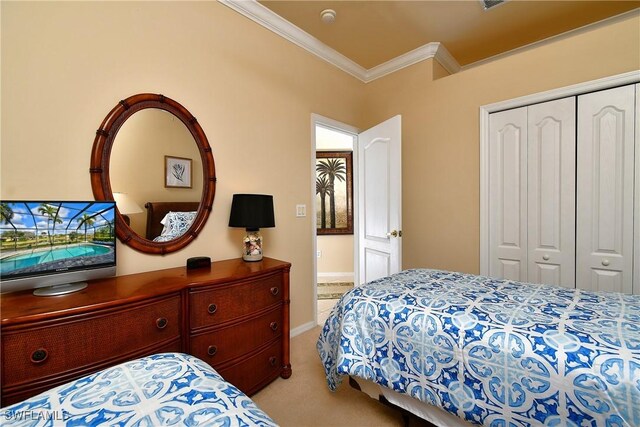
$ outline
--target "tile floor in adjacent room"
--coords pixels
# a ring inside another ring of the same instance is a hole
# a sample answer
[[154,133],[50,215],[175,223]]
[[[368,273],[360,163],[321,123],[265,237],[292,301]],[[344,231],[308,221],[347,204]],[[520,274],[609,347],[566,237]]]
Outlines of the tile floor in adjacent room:
[[317,285],[318,298],[317,313],[317,324],[323,326],[332,309],[341,296],[346,292],[353,288],[353,282],[335,281],[324,282],[319,279]]

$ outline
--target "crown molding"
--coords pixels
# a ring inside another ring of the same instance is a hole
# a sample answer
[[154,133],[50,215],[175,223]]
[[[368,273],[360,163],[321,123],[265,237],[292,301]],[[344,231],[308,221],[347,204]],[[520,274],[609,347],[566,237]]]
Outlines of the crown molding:
[[635,9],[573,30],[532,43],[528,45],[462,66],[456,60],[441,43],[435,42],[429,43],[374,67],[366,69],[273,12],[255,0],[217,0],[221,3],[324,60],[362,81],[367,83],[424,60],[433,58],[437,61],[451,74],[479,66],[535,48],[632,17],[640,16],[640,8]]
[[371,81],[409,66],[430,58],[435,58],[449,73],[454,74],[462,68],[441,43],[433,42],[424,45],[377,66],[366,70],[365,81],[367,82]]
[[366,69],[299,28],[262,5],[255,0],[217,0],[221,3],[315,55],[362,81],[366,83],[427,59],[434,58],[450,73],[456,73],[462,68],[441,43],[429,43],[370,69]]
[[338,68],[363,81],[366,74],[366,69],[346,57],[335,50],[329,47],[314,37],[307,33],[254,0],[218,0],[219,2],[241,14],[302,48],[325,60]]
[[438,48],[435,55],[435,59],[451,74],[454,74],[462,70],[461,65],[457,61],[444,46],[440,42]]

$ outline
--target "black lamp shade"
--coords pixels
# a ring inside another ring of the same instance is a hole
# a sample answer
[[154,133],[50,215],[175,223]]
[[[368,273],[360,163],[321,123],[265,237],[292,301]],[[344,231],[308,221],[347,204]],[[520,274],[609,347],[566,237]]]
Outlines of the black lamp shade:
[[233,197],[229,222],[229,227],[242,227],[251,230],[256,230],[260,228],[275,227],[273,203],[273,196],[269,195],[249,194],[235,194]]

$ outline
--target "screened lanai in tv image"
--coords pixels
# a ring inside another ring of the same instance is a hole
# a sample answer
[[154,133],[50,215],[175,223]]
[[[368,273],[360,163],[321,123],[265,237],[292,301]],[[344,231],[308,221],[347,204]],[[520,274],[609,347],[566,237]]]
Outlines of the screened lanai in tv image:
[[0,205],[0,271],[3,279],[27,275],[34,275],[56,271],[63,271],[115,263],[115,206],[113,202],[10,202],[2,201]]

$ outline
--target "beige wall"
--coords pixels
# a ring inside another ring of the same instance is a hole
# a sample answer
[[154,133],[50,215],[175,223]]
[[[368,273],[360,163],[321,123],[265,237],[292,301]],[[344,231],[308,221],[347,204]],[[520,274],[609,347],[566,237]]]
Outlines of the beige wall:
[[317,250],[322,253],[317,259],[317,271],[319,277],[332,273],[346,273],[353,274],[354,270],[354,242],[353,235],[325,235],[317,237]]
[[370,83],[366,86],[365,119],[368,127],[397,114],[402,114],[403,175],[403,268],[428,267],[479,273],[479,106],[622,73],[640,69],[640,19],[636,16],[572,36],[447,76],[429,60]]
[[2,57],[1,190],[1,198],[93,199],[89,174],[90,153],[97,128],[116,102],[138,92],[161,93],[179,102],[197,118],[208,137],[215,159],[218,182],[212,215],[197,240],[179,252],[164,256],[145,255],[118,244],[118,275],[184,265],[188,257],[206,255],[215,260],[239,257],[244,230],[227,227],[232,194],[239,192],[273,193],[277,228],[263,230],[266,255],[291,262],[291,310],[292,328],[312,321],[313,282],[312,215],[300,219],[295,216],[295,204],[311,205],[311,172],[310,116],[314,113],[357,125],[363,85],[357,80],[217,2],[1,2]]
[[94,133],[107,113],[121,99],[140,92],[162,93],[181,103],[195,115],[207,135],[215,158],[218,183],[213,213],[199,238],[184,250],[165,256],[147,256],[119,244],[118,275],[183,265],[189,256],[207,255],[216,260],[238,257],[243,230],[227,228],[231,195],[237,192],[273,193],[276,213],[276,228],[263,230],[266,255],[292,262],[292,328],[312,321],[312,216],[295,218],[295,204],[311,205],[311,174],[310,113],[317,113],[363,129],[398,113],[403,115],[403,254],[405,267],[425,266],[477,272],[479,263],[479,109],[481,105],[640,68],[640,28],[638,17],[568,38],[449,76],[432,80],[432,61],[425,61],[366,85],[216,2],[1,2],[1,82],[2,98],[0,198],[92,199],[88,168]]

